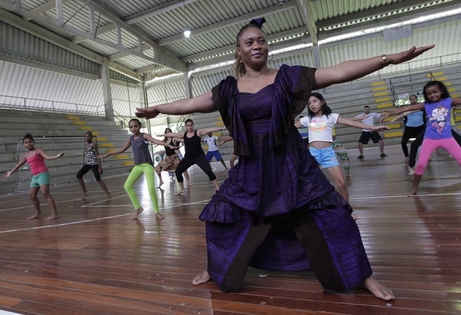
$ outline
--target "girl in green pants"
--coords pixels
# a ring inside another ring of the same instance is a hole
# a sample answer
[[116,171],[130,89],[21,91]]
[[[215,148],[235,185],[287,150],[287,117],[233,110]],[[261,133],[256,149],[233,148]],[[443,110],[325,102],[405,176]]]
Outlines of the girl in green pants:
[[124,184],[124,187],[136,211],[133,220],[136,220],[143,209],[140,204],[132,185],[138,180],[140,176],[144,173],[148,185],[148,189],[155,214],[157,219],[161,220],[165,218],[159,211],[157,196],[154,180],[155,176],[155,171],[152,159],[148,149],[149,142],[164,146],[170,147],[173,150],[177,148],[154,138],[147,134],[140,132],[141,126],[141,122],[137,119],[131,119],[129,123],[129,128],[133,135],[127,140],[123,147],[119,149],[101,156],[103,158],[113,155],[123,153],[130,147],[132,147],[134,157],[135,167],[131,170],[130,174]]

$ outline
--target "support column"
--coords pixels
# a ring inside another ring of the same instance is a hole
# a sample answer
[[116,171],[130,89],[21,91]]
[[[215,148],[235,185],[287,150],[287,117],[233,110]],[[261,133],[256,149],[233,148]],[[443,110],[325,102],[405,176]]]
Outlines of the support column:
[[113,106],[111,90],[110,81],[110,77],[109,60],[105,57],[101,69],[101,82],[103,93],[105,109],[105,113],[106,119],[110,121],[114,121]]
[[185,74],[184,72],[184,76],[185,94],[185,98],[192,98],[192,94],[191,81],[189,77],[189,73],[187,71]]
[[315,68],[321,68],[321,64],[320,55],[319,47],[318,43],[314,43],[316,44],[313,44],[313,50],[314,64]]

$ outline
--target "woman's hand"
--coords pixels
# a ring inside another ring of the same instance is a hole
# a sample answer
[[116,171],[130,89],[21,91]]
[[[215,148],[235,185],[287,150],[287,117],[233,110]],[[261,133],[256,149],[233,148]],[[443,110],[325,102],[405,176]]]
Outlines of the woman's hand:
[[414,46],[408,50],[398,53],[386,55],[387,62],[390,64],[399,64],[413,59],[417,57],[427,51],[433,48],[436,45],[427,45],[429,46],[420,47],[416,48],[416,46]]
[[382,123],[384,123],[386,119],[387,120],[389,118],[390,114],[381,114],[382,117],[380,121]]
[[154,118],[159,115],[159,111],[157,110],[156,106],[152,106],[154,107],[140,108],[136,108],[136,110],[135,115],[140,118],[144,118],[149,119]]
[[389,130],[390,128],[386,126],[375,126],[371,129],[374,131],[376,131]]
[[3,177],[5,178],[9,178],[11,176],[12,172],[11,171],[7,171]]

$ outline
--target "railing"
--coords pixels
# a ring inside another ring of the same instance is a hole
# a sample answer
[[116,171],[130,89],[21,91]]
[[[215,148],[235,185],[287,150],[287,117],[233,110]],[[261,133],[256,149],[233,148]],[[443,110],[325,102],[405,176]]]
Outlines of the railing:
[[124,116],[116,111],[117,110],[113,110],[114,116],[114,120],[115,120],[119,122],[121,127],[125,130],[129,130],[129,121],[131,118],[129,119],[125,116]]
[[0,95],[0,108],[3,108],[12,110],[29,111],[50,112],[54,113],[75,114],[82,115],[105,116],[105,109],[104,105],[93,105],[73,103],[29,98]]

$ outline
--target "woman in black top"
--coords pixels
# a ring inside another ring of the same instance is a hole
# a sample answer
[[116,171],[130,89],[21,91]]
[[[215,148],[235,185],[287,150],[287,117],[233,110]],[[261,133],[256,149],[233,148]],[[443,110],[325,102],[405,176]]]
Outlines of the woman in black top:
[[185,120],[186,132],[172,133],[167,133],[163,136],[167,137],[178,138],[183,138],[183,142],[185,147],[185,155],[176,168],[175,174],[180,187],[180,189],[177,195],[183,194],[184,188],[184,179],[182,175],[188,168],[195,164],[197,164],[207,175],[217,190],[219,190],[219,186],[216,180],[216,177],[212,170],[210,163],[206,159],[206,157],[201,145],[201,137],[204,136],[210,132],[225,130],[225,127],[213,127],[196,130],[194,128],[194,124],[192,119]]

